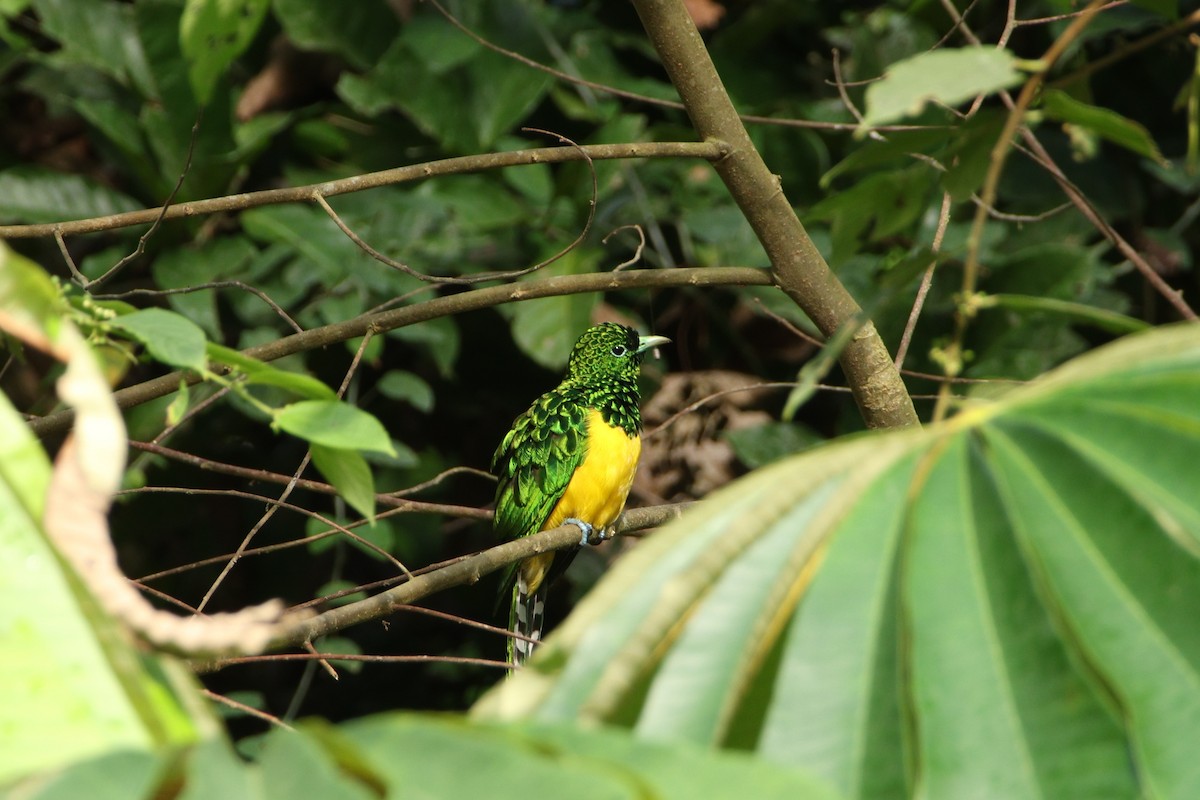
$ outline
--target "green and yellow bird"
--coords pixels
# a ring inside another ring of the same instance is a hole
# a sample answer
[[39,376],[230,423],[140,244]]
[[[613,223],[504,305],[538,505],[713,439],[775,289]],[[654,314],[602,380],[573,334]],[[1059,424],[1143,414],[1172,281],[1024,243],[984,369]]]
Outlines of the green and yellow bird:
[[[570,523],[581,528],[581,544],[606,539],[624,508],[639,460],[641,424],[638,381],[643,353],[670,340],[660,336],[639,336],[633,328],[606,322],[586,330],[573,347],[563,382],[540,397],[515,422],[493,456],[492,471],[498,477],[494,529],[502,538],[513,539]],[[515,667],[524,662],[541,636],[546,594],[551,584],[566,568],[577,550],[542,553],[516,565],[509,628],[517,635],[509,639],[509,663]]]

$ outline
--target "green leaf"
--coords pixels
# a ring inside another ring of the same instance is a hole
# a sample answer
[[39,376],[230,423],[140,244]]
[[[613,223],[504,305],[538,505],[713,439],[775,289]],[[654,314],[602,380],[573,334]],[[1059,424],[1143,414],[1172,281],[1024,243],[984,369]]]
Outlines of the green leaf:
[[340,401],[328,400],[308,400],[290,404],[276,411],[274,422],[280,429],[316,444],[334,448],[380,452],[391,455],[396,454],[385,429],[375,417],[356,407]]
[[0,219],[17,223],[45,223],[110,215],[139,209],[140,205],[131,198],[115,190],[78,175],[68,175],[37,167],[20,166],[0,171]]
[[[430,797],[485,796],[494,800],[528,800],[530,785],[553,787],[553,795],[577,800],[654,798],[664,800],[690,800],[697,797],[752,797],[756,800],[831,800],[835,796],[823,785],[802,773],[737,754],[724,753],[682,744],[638,741],[620,732],[589,729],[574,725],[543,725],[506,728],[467,724],[453,719],[391,714],[360,720],[341,726],[336,733],[390,786],[419,786]],[[488,764],[487,770],[461,769],[463,764]]]
[[206,368],[206,339],[202,329],[182,315],[161,309],[153,308],[130,313],[113,319],[109,324],[112,328],[122,331],[143,344],[152,357],[168,365],[200,372]]
[[264,747],[257,760],[261,772],[265,798],[287,800],[302,797],[318,797],[324,800],[375,800],[378,796],[359,781],[341,771],[330,753],[311,737],[299,736],[292,732],[276,729],[267,736]]
[[227,366],[245,375],[249,384],[279,387],[311,400],[334,400],[337,394],[328,386],[312,376],[283,370],[270,364],[247,356],[236,350],[209,342],[206,349],[207,355],[210,360]]
[[892,64],[881,79],[870,84],[866,91],[866,109],[862,125],[864,129],[885,124],[920,113],[928,102],[935,102],[950,106],[1015,85],[1021,80],[1014,56],[1006,50],[997,48],[970,47],[955,49],[944,48],[923,53]]
[[848,439],[762,468],[714,495],[626,555],[543,644],[525,668],[499,685],[474,708],[477,717],[619,725],[642,737],[751,749],[766,759],[813,771],[851,797],[1053,797],[1190,796],[1200,793],[1200,775],[1188,744],[1200,736],[1200,638],[1193,612],[1200,604],[1200,495],[1195,490],[1194,454],[1200,449],[1200,329],[1182,325],[1131,335],[940,425]]
[[1108,109],[1082,102],[1059,90],[1044,91],[1042,98],[1044,112],[1049,118],[1088,129],[1110,142],[1153,160],[1164,167],[1167,163],[1148,130],[1140,124]]
[[91,800],[123,800],[152,797],[168,766],[167,755],[133,750],[116,750],[100,756],[77,761],[62,771],[52,775],[31,789],[16,794],[29,800],[66,800],[85,797]]
[[[198,246],[186,246],[169,249],[156,257],[151,267],[155,282],[161,289],[177,289],[201,285],[237,276],[246,276],[247,265],[258,252],[245,237],[228,237],[210,240]],[[217,295],[220,290],[214,288],[190,292],[180,292],[167,295],[166,299],[172,308],[198,324],[212,340],[221,340],[223,336],[217,305]],[[252,297],[255,303],[267,308],[261,299]],[[229,296],[242,290],[228,289]]]
[[338,491],[340,495],[348,504],[371,522],[375,522],[375,487],[373,475],[366,461],[358,451],[313,444],[311,451],[314,465]]
[[358,68],[368,68],[376,62],[396,36],[399,27],[396,13],[385,4],[366,3],[335,4],[310,2],[306,0],[273,0],[272,5],[276,17],[292,41],[300,48],[311,51],[329,51],[339,55]]
[[216,84],[230,63],[241,54],[254,38],[270,5],[270,0],[187,0],[180,25],[180,48],[189,61],[189,78],[197,102],[204,106],[210,101]]
[[107,2],[75,2],[71,0],[34,0],[32,6],[37,11],[42,32],[59,41],[63,48],[55,54],[55,59],[61,62],[89,65],[127,85],[132,84],[143,90],[153,83],[135,24],[133,8],[124,4]]
[[737,456],[747,467],[754,468],[759,467],[810,448],[824,441],[820,436],[810,429],[800,424],[789,422],[771,422],[766,424],[748,428],[742,428],[728,431],[725,435]]
[[181,378],[179,389],[175,397],[167,407],[166,416],[167,425],[177,425],[187,411],[189,406],[189,391],[187,381]]
[[377,384],[378,390],[385,396],[391,399],[403,401],[420,411],[427,413],[433,410],[435,398],[433,391],[427,382],[415,374],[404,370],[391,370],[384,374]]
[[[597,301],[593,294],[572,294],[520,302],[504,310],[511,309],[513,338],[524,353],[547,369],[558,371],[564,367],[576,339],[590,324],[592,311]],[[576,249],[537,274],[542,277],[550,275],[580,274],[593,271],[598,263],[599,252]]]

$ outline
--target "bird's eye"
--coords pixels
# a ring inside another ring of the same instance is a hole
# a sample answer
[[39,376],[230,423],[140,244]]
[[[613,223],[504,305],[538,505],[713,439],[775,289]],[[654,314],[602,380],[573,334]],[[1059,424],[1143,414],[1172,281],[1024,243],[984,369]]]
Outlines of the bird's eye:
[[612,348],[611,352],[613,356],[619,357],[623,356],[626,352],[626,348],[621,345],[617,345]]

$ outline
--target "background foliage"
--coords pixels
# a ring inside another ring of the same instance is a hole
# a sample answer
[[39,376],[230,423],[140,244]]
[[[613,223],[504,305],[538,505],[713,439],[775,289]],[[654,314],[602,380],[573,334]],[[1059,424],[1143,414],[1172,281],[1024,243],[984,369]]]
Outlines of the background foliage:
[[[703,498],[735,477],[863,426],[835,369],[791,416],[782,413],[797,372],[817,351],[815,329],[791,301],[770,287],[623,290],[510,303],[288,355],[249,390],[223,391],[218,381],[137,406],[125,414],[131,440],[161,442],[183,456],[134,449],[111,524],[124,571],[164,596],[206,611],[282,597],[291,605],[348,603],[376,582],[398,580],[395,559],[414,569],[494,543],[477,511],[491,499],[483,468],[513,416],[555,381],[574,336],[593,319],[617,318],[672,337],[675,344],[645,370],[649,437],[635,496],[637,505]],[[482,44],[425,2],[0,0],[0,225],[46,223],[292,185],[313,184],[438,158],[558,144],[551,131],[581,144],[689,140],[695,137],[683,111],[653,101],[675,98],[631,6],[596,2],[447,3],[453,18],[486,41],[575,77],[636,93],[641,100],[562,80]],[[957,27],[948,2],[788,3],[786,0],[690,4],[739,112],[763,119],[748,122],[755,143],[838,276],[866,309],[894,353],[918,292],[917,277],[938,243],[936,274],[907,349],[905,378],[925,420],[953,339],[972,215],[1008,111],[994,92],[1027,77],[1020,60],[1040,58],[1080,11],[1070,1],[978,2]],[[609,271],[637,255],[636,267],[768,265],[743,214],[707,163],[686,158],[538,164],[371,189],[329,199],[330,206],[365,243],[416,270],[442,279],[524,269],[564,250],[586,228],[580,245],[528,278]],[[138,247],[145,226],[66,237],[77,275],[68,293],[91,342],[129,386],[202,356],[167,350],[162,328],[106,327],[85,293],[116,310],[169,308],[194,323],[208,343],[204,356],[226,364],[235,351],[349,319],[379,307],[410,305],[465,290],[388,268],[351,241],[316,203],[261,206],[163,223],[146,239],[143,253],[107,274]],[[1187,304],[1197,301],[1192,263],[1198,210],[1197,55],[1185,33],[1197,14],[1172,2],[1109,3],[1067,48],[1025,120],[1067,180]],[[1128,332],[1174,320],[1179,312],[1081,212],[1026,148],[1006,162],[978,245],[979,289],[988,295],[966,329],[964,377],[956,387],[978,404]],[[446,660],[339,665],[335,682],[312,661],[232,665],[203,678],[209,689],[287,721],[303,716],[356,720],[370,711],[466,709],[503,673],[471,659],[504,658],[502,637],[414,612],[359,626],[319,642],[320,651]],[[385,513],[355,530],[374,549],[339,535],[244,558],[213,591],[218,574],[249,533],[251,548],[329,531],[329,524],[289,509],[264,518],[262,497],[278,498],[282,488],[221,466],[292,476],[308,449],[315,427],[264,424],[272,410],[297,401],[328,401],[343,383],[347,402],[384,422],[363,436],[377,445],[360,454],[359,442],[333,441],[345,457],[313,453],[325,476],[341,469],[344,502],[300,486],[287,501],[342,524],[358,521],[370,495],[360,478],[364,459],[380,493],[442,477],[414,497],[440,506],[425,513]],[[1045,599],[1040,569],[987,572],[1017,585],[1047,638],[1069,642],[1049,656],[1113,750],[1129,746],[1125,709]],[[8,339],[10,355],[0,377],[12,406],[29,416],[56,410],[57,366]],[[491,582],[430,596],[434,611],[500,625]],[[985,69],[916,61],[915,73],[892,68],[927,52],[958,58],[970,34],[1015,56]],[[629,540],[581,555],[554,614],[581,597]],[[635,723],[644,697],[604,720],[727,745],[684,714]],[[53,237],[13,238],[8,243],[69,285],[73,275]],[[1149,780],[1127,770],[1107,785],[1113,797],[1142,791],[1187,797],[1188,776]],[[1137,468],[1151,446],[1159,453],[1194,452],[1189,436],[1104,441]],[[1186,535],[1167,540],[1146,570],[1192,569]],[[881,793],[898,784],[861,784],[817,765],[814,769],[848,797]],[[954,796],[945,786],[915,784],[898,758],[884,771],[911,792]],[[230,710],[229,731],[260,734],[264,723]],[[1186,482],[1188,461],[1172,454],[1166,475]],[[1194,665],[1182,669],[1180,696],[1195,698]],[[979,458],[978,445],[953,445],[947,459]],[[917,669],[916,682],[932,692],[946,684]],[[994,490],[972,486],[981,503],[1002,505]],[[314,735],[329,753],[359,747]],[[935,564],[953,545],[926,541]],[[245,750],[316,746],[242,742]],[[892,724],[911,712],[883,703]],[[938,586],[954,577],[934,572],[919,579]],[[631,566],[613,586],[637,584]]]

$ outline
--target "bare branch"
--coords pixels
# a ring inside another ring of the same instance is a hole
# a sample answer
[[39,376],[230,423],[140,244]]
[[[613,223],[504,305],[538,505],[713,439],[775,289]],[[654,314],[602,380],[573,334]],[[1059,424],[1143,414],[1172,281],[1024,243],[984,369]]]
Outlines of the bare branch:
[[723,156],[729,148],[720,141],[702,142],[671,142],[586,145],[578,149],[561,147],[540,148],[458,157],[406,166],[315,184],[238,194],[192,202],[80,220],[28,225],[0,225],[0,238],[33,238],[56,235],[77,235],[153,223],[161,216],[163,221],[284,203],[311,202],[314,196],[328,197],[424,179],[442,175],[473,173],[491,169],[523,165],[572,162],[587,159],[604,160],[639,158],[696,158],[712,161]]
[[[508,542],[462,559],[446,567],[417,576],[411,580],[366,599],[338,607],[298,622],[272,640],[270,647],[275,648],[298,645],[354,625],[388,616],[400,607],[447,588],[475,583],[484,576],[513,563],[538,554],[575,546],[579,543],[579,528],[570,524]],[[661,525],[679,516],[686,504],[627,510],[618,526],[618,536],[628,531]],[[194,662],[194,668],[199,672],[207,672],[235,662],[231,660]]]
[[[746,267],[660,269],[556,276],[479,289],[373,314],[368,314],[295,334],[241,351],[245,355],[266,361],[360,337],[368,330],[383,332],[429,320],[517,301],[585,292],[598,292],[640,288],[682,286],[771,285],[775,282],[768,270]],[[115,392],[114,397],[120,408],[129,408],[176,391],[182,378],[194,384],[200,380],[196,375],[173,372]],[[72,424],[73,412],[65,410],[29,420],[31,428],[38,437],[63,432]]]

